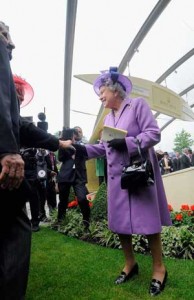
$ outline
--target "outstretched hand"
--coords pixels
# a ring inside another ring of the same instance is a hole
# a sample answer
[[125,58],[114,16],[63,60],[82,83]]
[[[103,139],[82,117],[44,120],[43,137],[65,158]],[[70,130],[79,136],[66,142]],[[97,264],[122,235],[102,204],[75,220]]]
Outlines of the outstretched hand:
[[62,140],[59,140],[59,147],[63,149],[65,149],[70,148],[75,150],[75,149],[72,145],[72,141],[70,140],[64,140],[66,141]]
[[73,144],[73,146],[76,150],[76,155],[82,157],[87,157],[88,155],[87,156],[87,151],[85,146],[80,144]]
[[0,187],[3,189],[7,189],[11,190],[14,188],[19,188],[19,187],[22,182],[24,178],[24,162],[22,158],[19,154],[7,154],[0,159],[0,163],[2,167],[2,169],[0,173]]
[[107,142],[108,143],[108,147],[110,147],[118,151],[123,151],[127,150],[127,146],[124,138],[120,139],[113,139]]

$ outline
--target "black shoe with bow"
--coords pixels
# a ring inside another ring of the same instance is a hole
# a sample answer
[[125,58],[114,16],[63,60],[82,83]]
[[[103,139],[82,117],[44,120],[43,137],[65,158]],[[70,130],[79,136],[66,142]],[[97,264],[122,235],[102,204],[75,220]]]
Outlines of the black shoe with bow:
[[161,284],[161,281],[154,279],[152,279],[149,290],[149,294],[152,296],[156,296],[158,295],[164,290],[167,279],[168,274],[166,270],[163,282]]
[[136,275],[138,275],[139,269],[138,264],[136,263],[128,274],[126,274],[123,270],[121,273],[116,279],[115,282],[115,284],[121,284],[127,281]]

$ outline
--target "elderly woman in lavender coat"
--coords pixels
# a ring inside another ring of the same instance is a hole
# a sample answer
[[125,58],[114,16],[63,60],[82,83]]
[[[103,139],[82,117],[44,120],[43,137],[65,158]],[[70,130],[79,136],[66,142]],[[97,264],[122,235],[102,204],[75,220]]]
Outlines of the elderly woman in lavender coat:
[[[152,256],[153,263],[152,278],[149,288],[150,295],[155,296],[159,294],[164,288],[167,277],[167,271],[162,260],[162,251],[161,238],[160,234],[163,226],[170,226],[171,222],[166,198],[157,158],[153,146],[159,142],[161,136],[159,128],[148,104],[143,98],[130,99],[126,96],[131,92],[132,86],[131,81],[125,76],[117,72],[117,68],[110,68],[110,70],[101,74],[94,83],[94,89],[105,108],[111,109],[110,113],[105,117],[104,125],[122,129],[127,131],[127,136],[122,139],[115,139],[109,142],[100,141],[100,143],[95,145],[87,144],[84,149],[89,159],[104,155],[107,157],[108,179],[107,187],[108,203],[108,219],[109,229],[118,234],[124,252],[125,260],[125,264],[121,273],[114,282],[117,284],[121,284],[138,274],[138,266],[133,252],[132,241],[132,234],[138,234],[147,236]],[[121,189],[121,175],[123,166],[128,164],[130,158],[137,154],[137,147],[136,138],[139,140],[142,151],[146,151],[149,158],[152,162],[155,180],[154,184],[144,188],[140,188],[136,193],[131,193],[127,190]]]

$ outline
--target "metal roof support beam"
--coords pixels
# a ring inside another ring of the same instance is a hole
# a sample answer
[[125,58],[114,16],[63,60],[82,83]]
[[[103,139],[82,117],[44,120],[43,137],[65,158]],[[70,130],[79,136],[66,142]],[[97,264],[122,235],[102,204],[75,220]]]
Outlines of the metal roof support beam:
[[156,83],[160,83],[162,82],[173,72],[181,65],[192,56],[194,55],[194,48],[192,49],[182,57],[175,63],[164,73],[156,80]]
[[67,0],[66,21],[66,29],[65,46],[64,67],[64,77],[63,108],[63,126],[65,127],[69,127],[70,125],[70,104],[71,86],[72,68],[73,52],[74,40],[75,28],[76,18],[77,4],[77,0]]
[[154,115],[155,120],[160,114],[160,112],[156,112]]
[[173,118],[164,124],[160,129],[160,131],[163,131],[167,126],[173,122],[176,118],[173,117]]
[[169,3],[172,0],[159,0],[154,8],[142,26],[134,39],[129,47],[120,64],[118,68],[119,72],[122,73],[124,72],[127,66],[127,65],[131,60],[134,54],[145,37],[160,15]]
[[187,88],[180,93],[178,94],[181,96],[185,95],[186,94],[193,89],[194,89],[194,84],[193,84]]
[[[159,84],[162,82],[173,72],[181,65],[192,56],[194,55],[194,48],[193,48],[176,62],[167,70],[158,78],[155,82]],[[187,93],[184,91],[182,91],[179,95],[181,96]],[[191,85],[192,88],[189,87],[187,91],[187,92],[191,90],[193,88]],[[160,113],[159,113],[155,115],[155,118],[159,116]]]

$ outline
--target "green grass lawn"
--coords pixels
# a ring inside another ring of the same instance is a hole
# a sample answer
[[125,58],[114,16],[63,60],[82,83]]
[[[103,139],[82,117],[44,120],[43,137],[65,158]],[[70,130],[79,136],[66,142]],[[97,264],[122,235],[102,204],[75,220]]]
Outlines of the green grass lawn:
[[[151,299],[148,293],[148,288],[151,277],[151,256],[136,254],[137,261],[139,265],[139,275],[131,281],[119,286],[114,285],[114,280],[123,268],[124,261],[122,250],[106,248],[68,237],[46,227],[41,227],[40,231],[33,234],[30,274],[27,293],[26,300],[99,300],[128,300]],[[165,263],[167,267],[169,276],[165,290],[161,295],[156,297],[157,299],[176,300],[194,300],[194,262],[190,260],[185,260],[165,259]]]

